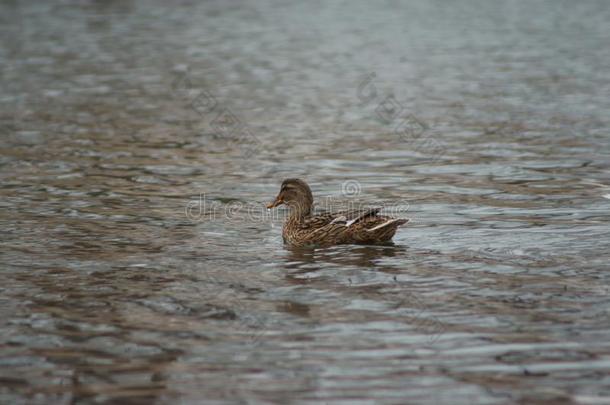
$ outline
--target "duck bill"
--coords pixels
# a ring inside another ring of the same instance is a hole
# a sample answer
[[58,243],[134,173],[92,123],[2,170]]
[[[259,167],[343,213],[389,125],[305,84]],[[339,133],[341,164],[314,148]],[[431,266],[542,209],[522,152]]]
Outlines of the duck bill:
[[283,199],[282,199],[278,197],[272,202],[267,205],[267,209],[275,208],[276,207],[284,203]]

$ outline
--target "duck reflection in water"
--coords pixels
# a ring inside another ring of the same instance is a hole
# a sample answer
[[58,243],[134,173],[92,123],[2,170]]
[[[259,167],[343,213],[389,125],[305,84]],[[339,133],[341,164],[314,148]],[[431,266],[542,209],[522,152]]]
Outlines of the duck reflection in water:
[[392,273],[397,272],[396,267],[379,263],[382,258],[391,258],[406,255],[407,251],[405,247],[390,242],[383,245],[346,245],[327,248],[297,247],[288,247],[286,250],[287,254],[286,261],[286,268],[304,270],[299,272],[305,272],[314,271],[326,264],[342,266],[355,266],[365,268],[374,268],[378,270]]

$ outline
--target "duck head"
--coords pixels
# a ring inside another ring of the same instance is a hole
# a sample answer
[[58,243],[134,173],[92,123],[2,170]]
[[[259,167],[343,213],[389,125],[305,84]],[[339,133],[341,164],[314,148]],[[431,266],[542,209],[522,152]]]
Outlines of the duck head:
[[302,215],[306,215],[310,213],[313,203],[313,196],[310,188],[303,180],[297,179],[285,179],[282,184],[280,191],[275,200],[267,205],[268,210],[269,209],[276,207],[282,204],[286,204],[289,207],[296,213]]

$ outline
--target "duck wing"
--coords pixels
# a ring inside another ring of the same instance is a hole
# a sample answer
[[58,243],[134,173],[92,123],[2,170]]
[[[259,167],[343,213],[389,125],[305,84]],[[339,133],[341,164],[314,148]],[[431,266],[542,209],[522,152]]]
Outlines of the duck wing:
[[367,218],[376,216],[379,212],[381,208],[373,208],[371,209],[355,209],[336,212],[333,213],[329,212],[322,213],[305,219],[301,224],[301,229],[305,229],[320,228],[332,224],[342,225],[344,227],[348,227]]
[[344,243],[374,243],[390,241],[398,227],[409,220],[379,215],[380,208],[363,209],[349,210],[333,213],[327,212],[308,217],[301,221],[294,231],[293,237],[301,244],[328,245]]

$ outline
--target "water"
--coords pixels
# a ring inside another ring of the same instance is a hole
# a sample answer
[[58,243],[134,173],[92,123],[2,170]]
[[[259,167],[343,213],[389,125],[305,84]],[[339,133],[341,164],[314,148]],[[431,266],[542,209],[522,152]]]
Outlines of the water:
[[[456,404],[567,403],[610,403],[609,180],[610,9],[605,2],[418,2],[371,5],[367,2],[305,3],[233,2],[169,5],[138,2],[2,3],[1,184],[0,403],[23,403],[389,403]],[[395,236],[395,246],[343,246],[312,251],[287,249],[280,240],[283,211],[269,213],[262,207],[275,196],[283,178],[299,176],[310,182],[318,203],[379,205],[412,221]]]

